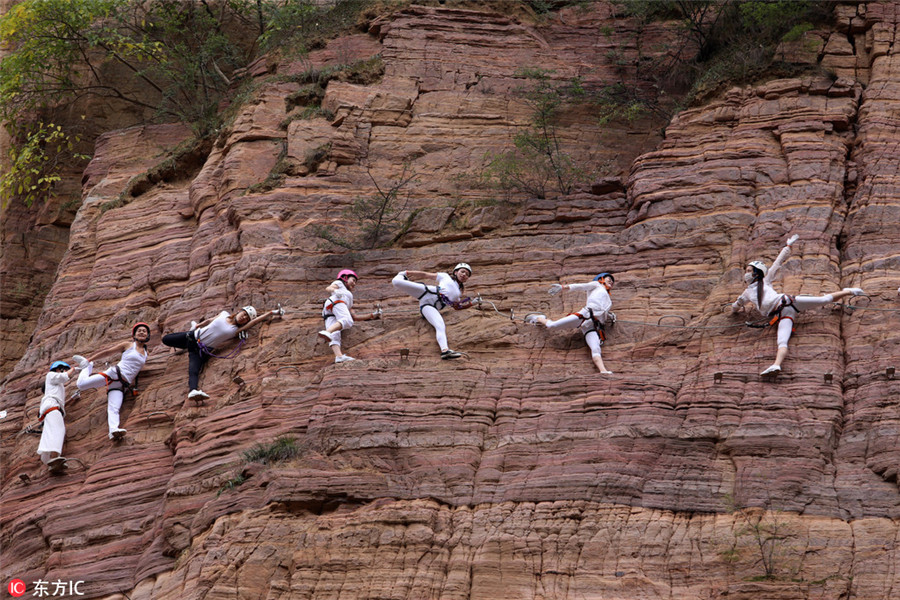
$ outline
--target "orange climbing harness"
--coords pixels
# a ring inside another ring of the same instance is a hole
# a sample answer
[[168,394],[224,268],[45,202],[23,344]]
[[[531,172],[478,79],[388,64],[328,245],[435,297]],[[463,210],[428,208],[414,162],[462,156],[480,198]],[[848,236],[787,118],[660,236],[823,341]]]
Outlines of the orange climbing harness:
[[771,326],[777,324],[780,320],[785,319],[791,320],[792,324],[792,332],[796,333],[793,326],[794,322],[794,318],[790,316],[782,316],[782,311],[786,308],[790,307],[799,312],[794,304],[795,296],[786,294],[782,295],[779,306],[769,313],[770,320],[768,324]]
[[592,331],[597,333],[599,337],[601,347],[606,339],[605,330],[603,324],[594,314],[593,310],[591,308],[587,308],[589,315],[590,316],[586,317],[577,312],[575,313],[570,313],[570,316],[577,316],[582,320],[582,324],[589,319],[592,323],[592,328],[584,334],[585,338]]
[[54,406],[49,409],[39,416],[38,422],[43,422],[43,421],[48,414],[53,411],[60,411],[63,415],[64,417],[64,412],[60,407],[56,406]]

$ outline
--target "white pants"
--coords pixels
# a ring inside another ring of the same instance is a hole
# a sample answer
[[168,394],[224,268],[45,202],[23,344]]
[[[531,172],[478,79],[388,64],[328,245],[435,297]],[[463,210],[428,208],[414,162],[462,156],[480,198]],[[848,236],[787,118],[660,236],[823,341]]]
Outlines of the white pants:
[[549,329],[571,329],[580,328],[591,351],[592,356],[601,356],[601,340],[599,334],[593,327],[593,323],[590,318],[584,319],[578,314],[572,314],[557,320],[548,320],[545,326]]
[[326,316],[325,319],[325,326],[327,330],[332,325],[340,321],[342,325],[342,329],[334,332],[331,334],[332,340],[329,344],[329,346],[342,346],[341,332],[348,328],[341,319],[336,318],[336,316]]
[[[350,310],[345,302],[341,302],[332,304],[331,300],[327,300],[323,309],[323,317],[330,320],[326,320],[326,328],[338,321],[342,326],[342,330],[350,329],[354,323]],[[335,345],[340,345],[340,331],[333,334],[338,343]],[[333,317],[327,317],[328,314],[333,315]],[[327,307],[331,305],[330,311]]]
[[[124,390],[108,389],[108,404],[107,408],[109,433],[119,429],[120,423],[120,411],[124,397]],[[79,390],[97,389],[106,386],[108,382],[107,378],[103,374],[91,375],[93,363],[89,363],[87,367],[80,372],[78,378],[76,385]],[[112,379],[116,379],[117,375],[114,368],[105,371]]]
[[37,452],[40,456],[43,463],[46,464],[51,460],[51,453],[56,453],[62,456],[62,450],[65,438],[65,426],[63,414],[58,410],[53,410],[46,413],[43,422],[43,428]]
[[825,295],[821,296],[796,296],[792,306],[785,307],[781,313],[781,318],[778,322],[777,335],[777,343],[779,348],[783,347],[787,348],[792,332],[794,320],[800,311],[821,306],[833,302],[833,295]]
[[405,280],[402,274],[398,274],[392,281],[394,287],[418,299],[421,313],[426,320],[435,330],[436,340],[442,351],[449,349],[445,323],[438,309],[433,305],[441,299],[428,288],[436,289],[436,286],[427,286],[422,283]]

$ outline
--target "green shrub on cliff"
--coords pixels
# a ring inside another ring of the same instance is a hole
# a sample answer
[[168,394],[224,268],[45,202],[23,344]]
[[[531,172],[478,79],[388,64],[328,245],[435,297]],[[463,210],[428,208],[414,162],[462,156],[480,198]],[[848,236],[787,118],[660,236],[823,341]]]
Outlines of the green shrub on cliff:
[[576,78],[566,82],[559,82],[550,78],[551,72],[529,68],[520,70],[517,74],[533,83],[530,87],[520,90],[521,95],[531,110],[530,123],[519,128],[512,136],[512,150],[489,155],[481,178],[488,184],[507,191],[513,190],[525,193],[537,198],[545,198],[552,195],[566,195],[572,192],[577,183],[587,180],[587,173],[573,158],[564,146],[558,134],[557,126],[563,109],[568,103],[582,99],[585,93],[580,80]]
[[[354,19],[365,0],[340,0],[328,6],[311,0],[22,0],[0,18],[0,43],[9,50],[0,63],[0,121],[7,129],[15,125],[16,167],[3,175],[1,190],[5,199],[30,190],[26,203],[47,192],[59,174],[44,157],[30,149],[46,147],[34,124],[51,121],[51,114],[60,114],[86,97],[100,97],[119,114],[133,114],[134,123],[179,121],[191,124],[198,138],[213,134],[220,125],[220,107],[236,87],[232,85],[263,47],[271,48],[274,42],[308,49]],[[72,134],[63,127],[58,134],[69,138]]]
[[[673,0],[667,3],[650,0],[612,0],[618,9],[617,16],[626,20],[625,30],[633,32],[637,54],[628,66],[638,79],[647,82],[649,90],[666,92],[659,95],[666,98],[682,97],[679,103],[660,102],[660,98],[636,87],[631,93],[611,95],[605,102],[612,114],[621,102],[634,106],[636,101],[649,111],[661,114],[698,101],[726,86],[751,82],[774,72],[782,73],[789,66],[777,65],[775,59],[778,44],[798,37],[828,19],[834,3],[824,0]],[[643,43],[644,29],[651,23],[660,21],[675,24],[678,35],[666,46],[654,46],[655,55],[647,55]]]

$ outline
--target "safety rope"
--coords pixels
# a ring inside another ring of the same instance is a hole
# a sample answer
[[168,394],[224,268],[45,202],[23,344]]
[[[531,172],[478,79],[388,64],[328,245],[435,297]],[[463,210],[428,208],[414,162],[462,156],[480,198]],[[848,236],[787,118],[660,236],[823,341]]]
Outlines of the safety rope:
[[196,340],[197,345],[201,352],[202,353],[214,358],[223,359],[232,359],[239,353],[246,339],[246,335],[240,338],[238,345],[227,355],[223,356],[215,354],[213,350],[198,340]]

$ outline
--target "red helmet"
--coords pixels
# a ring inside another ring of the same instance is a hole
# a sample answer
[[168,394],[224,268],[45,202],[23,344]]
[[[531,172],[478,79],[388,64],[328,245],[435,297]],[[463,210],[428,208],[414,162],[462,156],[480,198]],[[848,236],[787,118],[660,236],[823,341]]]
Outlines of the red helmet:
[[359,278],[357,274],[353,270],[345,269],[339,272],[337,276],[338,279],[344,279],[351,276],[358,280]]
[[146,327],[148,334],[152,331],[150,325],[144,322],[138,322],[133,326],[132,331],[132,337],[134,337],[137,328],[140,327]]

